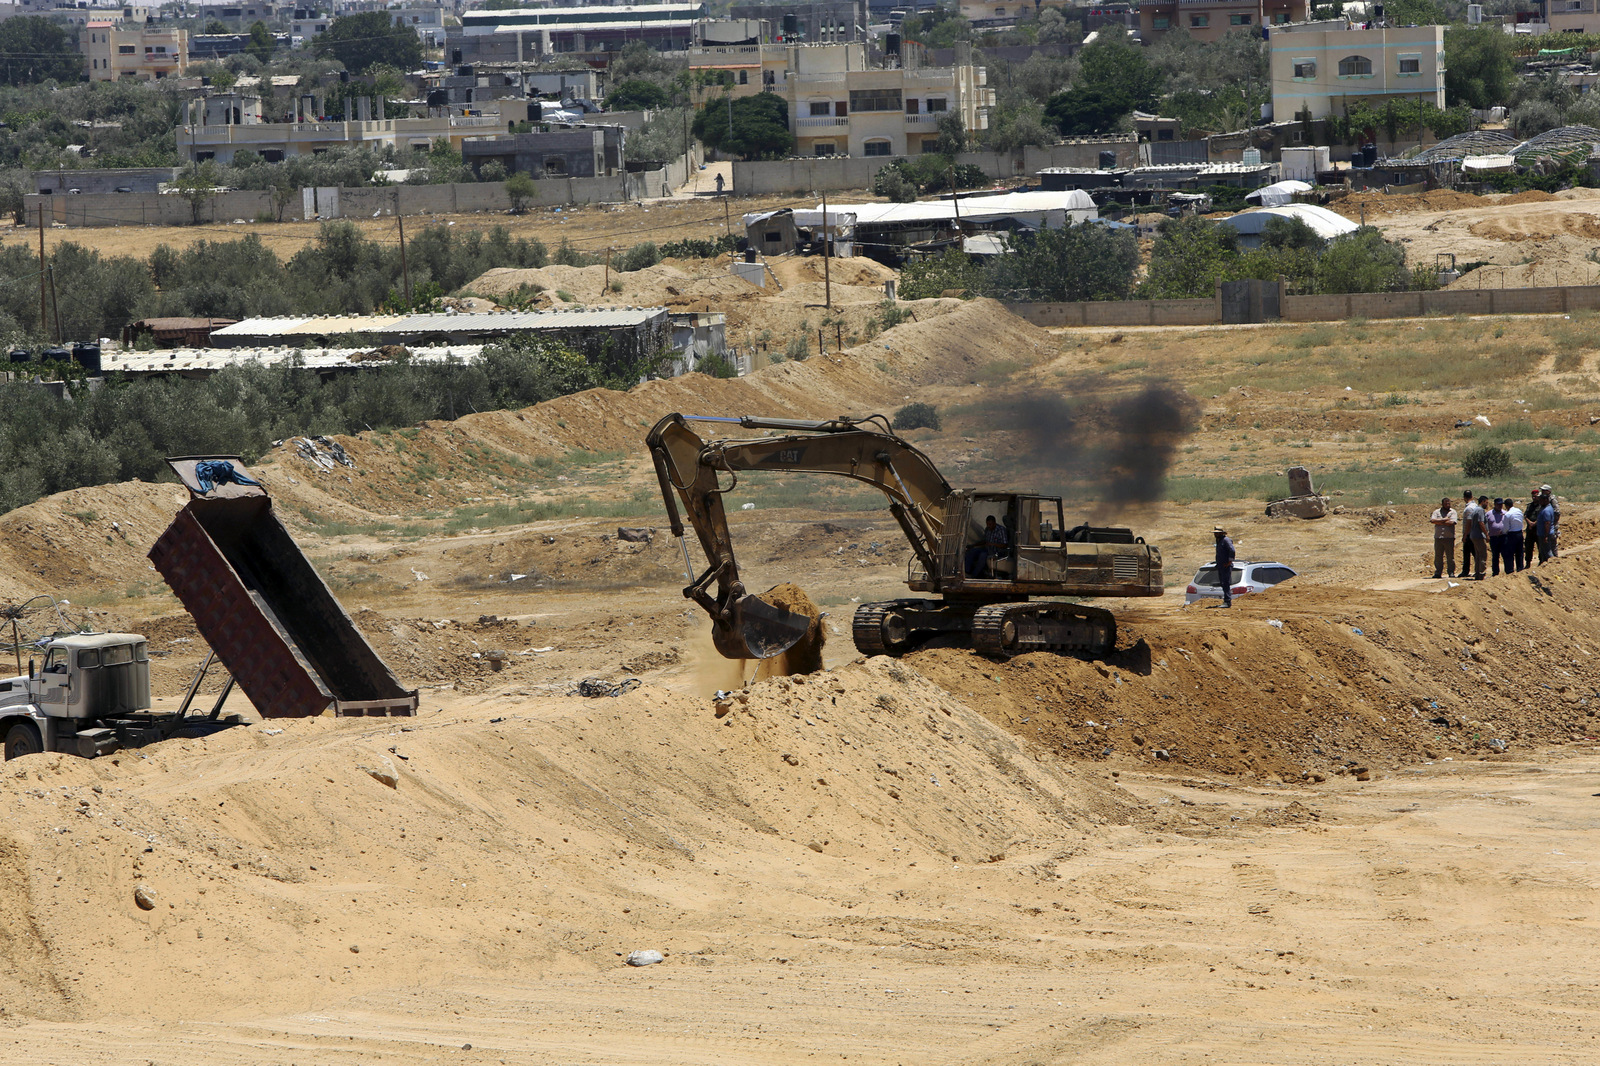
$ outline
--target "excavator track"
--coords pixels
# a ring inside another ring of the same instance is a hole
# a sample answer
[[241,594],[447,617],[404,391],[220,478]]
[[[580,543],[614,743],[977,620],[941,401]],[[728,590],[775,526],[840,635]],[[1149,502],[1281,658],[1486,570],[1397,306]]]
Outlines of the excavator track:
[[1116,637],[1114,614],[1102,609],[1058,602],[1019,602],[987,605],[979,608],[973,616],[972,637],[974,649],[985,656],[1004,659],[1031,651],[1058,651],[1102,655],[1114,649]]
[[919,599],[898,600],[860,604],[853,617],[852,636],[857,649],[865,655],[902,655],[911,650],[919,641],[907,616],[907,609],[919,611],[938,607],[937,603]]

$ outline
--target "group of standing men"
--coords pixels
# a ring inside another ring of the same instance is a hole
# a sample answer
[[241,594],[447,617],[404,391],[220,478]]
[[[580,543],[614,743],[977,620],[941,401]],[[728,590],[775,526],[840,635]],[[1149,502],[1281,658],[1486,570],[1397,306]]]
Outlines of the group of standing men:
[[1518,507],[1512,498],[1475,497],[1470,489],[1464,491],[1459,514],[1446,496],[1430,519],[1435,528],[1434,577],[1456,576],[1454,547],[1456,532],[1460,529],[1460,574],[1463,579],[1483,580],[1487,561],[1496,577],[1503,567],[1508,574],[1531,566],[1536,549],[1540,564],[1558,555],[1560,508],[1548,483],[1534,490],[1526,510]]

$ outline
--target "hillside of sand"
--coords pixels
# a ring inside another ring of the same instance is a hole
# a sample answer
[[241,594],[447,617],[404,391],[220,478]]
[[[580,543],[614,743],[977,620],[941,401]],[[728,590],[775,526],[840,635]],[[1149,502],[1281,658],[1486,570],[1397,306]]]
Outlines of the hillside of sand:
[[[1565,557],[1515,577],[1429,582],[1427,497],[1447,475],[1462,404],[1548,444],[1564,490],[1581,485],[1590,356],[1559,372],[1522,322],[1487,323],[1477,349],[1501,382],[1419,386],[1386,378],[1408,365],[1437,382],[1421,338],[1459,347],[1472,323],[1368,325],[1328,340],[1329,327],[1077,337],[1036,330],[989,302],[950,303],[940,317],[904,323],[834,357],[782,364],[736,380],[690,377],[341,440],[355,465],[332,472],[280,447],[254,466],[301,543],[382,655],[423,698],[417,719],[252,721],[204,740],[177,740],[95,761],[31,755],[0,773],[0,877],[6,884],[0,982],[7,1061],[65,1063],[668,1062],[1064,1063],[1588,1060],[1595,1021],[1585,978],[1595,891],[1584,871],[1595,772],[1596,523],[1589,503],[1567,497]],[[903,595],[908,549],[876,494],[796,476],[747,476],[727,496],[744,578],[753,590],[793,580],[828,612],[824,672],[742,683],[738,667],[713,658],[640,441],[671,410],[819,417],[892,410],[913,399],[937,405],[945,425],[909,434],[956,483],[1060,491],[1069,515],[1125,521],[1164,549],[1170,595],[1117,609],[1118,650],[1099,660],[1029,654],[1001,664],[934,642],[897,661],[856,656],[848,632],[854,602]],[[0,516],[5,596],[50,590],[73,618],[149,635],[160,706],[171,707],[206,648],[143,556],[183,498],[165,483],[78,490]],[[1284,558],[1304,577],[1223,611],[1181,605],[1181,591],[1220,520],[1253,558]],[[1197,485],[1271,476],[1309,455],[1337,508],[1319,523],[1267,519],[1253,495]],[[1194,429],[1156,457],[1166,473],[1127,484],[1172,428],[1141,421],[1152,379],[1188,392]],[[586,677],[643,682],[615,699],[576,694]],[[649,541],[620,540],[618,526],[654,528]],[[660,951],[660,964],[628,967],[633,950]]]

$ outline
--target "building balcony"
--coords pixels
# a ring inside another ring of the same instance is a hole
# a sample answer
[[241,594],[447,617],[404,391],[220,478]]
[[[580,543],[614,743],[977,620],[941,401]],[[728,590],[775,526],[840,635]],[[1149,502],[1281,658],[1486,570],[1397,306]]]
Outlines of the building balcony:
[[796,119],[797,127],[846,127],[850,124],[848,117],[829,117],[803,117]]
[[909,114],[905,116],[908,125],[925,125],[929,126],[936,125],[940,117],[947,112],[941,113]]

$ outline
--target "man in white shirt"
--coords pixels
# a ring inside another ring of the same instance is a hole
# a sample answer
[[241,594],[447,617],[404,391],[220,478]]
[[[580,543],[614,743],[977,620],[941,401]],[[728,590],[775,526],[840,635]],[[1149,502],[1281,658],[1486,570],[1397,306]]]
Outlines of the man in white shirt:
[[1526,522],[1523,510],[1517,507],[1512,499],[1506,499],[1505,504],[1507,534],[1505,544],[1506,550],[1504,562],[1507,573],[1523,570],[1524,566],[1524,554],[1522,549]]

